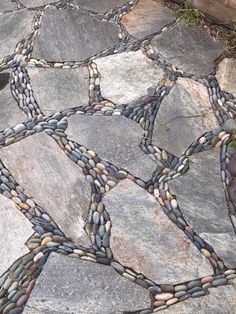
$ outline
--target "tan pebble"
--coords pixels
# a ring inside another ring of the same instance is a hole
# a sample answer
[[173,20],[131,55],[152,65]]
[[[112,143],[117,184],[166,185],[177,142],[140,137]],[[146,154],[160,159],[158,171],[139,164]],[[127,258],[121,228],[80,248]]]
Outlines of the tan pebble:
[[166,306],[167,304],[169,306],[174,304],[178,302],[178,298],[174,298],[169,300],[166,302]]
[[93,157],[97,156],[96,155],[94,151],[90,150],[88,150],[88,154],[89,154]]
[[155,297],[156,300],[161,300],[166,301],[173,298],[175,296],[171,293],[160,293],[162,294],[157,294]]
[[48,242],[52,242],[52,238],[51,237],[47,237],[43,239],[41,243],[42,246],[46,246]]
[[81,256],[81,259],[84,260],[92,262],[96,262],[96,260],[88,256]]
[[81,250],[77,249],[75,249],[72,251],[76,254],[80,255],[80,256],[85,254],[85,252]]
[[96,259],[96,255],[90,253],[86,253],[86,256],[88,256],[94,259]]
[[201,248],[201,252],[206,258],[210,258],[211,256],[210,252],[207,250],[203,248],[202,250]]
[[204,144],[206,142],[206,138],[205,137],[201,137],[199,140],[200,145],[201,144]]
[[154,304],[154,306],[158,307],[164,305],[165,305],[165,301],[155,301]]
[[212,287],[212,284],[210,283],[206,283],[202,285],[202,288],[205,289]]
[[122,274],[123,277],[129,280],[134,281],[136,280],[135,277],[134,277],[131,275],[125,272]]
[[11,194],[16,197],[18,196],[18,194],[15,190],[11,190]]
[[187,290],[187,286],[185,285],[177,285],[179,286],[175,286],[175,291],[177,292],[182,291],[186,291]]
[[18,205],[23,209],[28,210],[29,209],[29,205],[25,203],[22,203]]
[[172,199],[171,202],[171,204],[172,208],[176,209],[178,207],[178,203],[177,203],[176,199]]
[[202,278],[201,281],[203,284],[212,282],[213,281],[213,277],[212,276],[209,276]]
[[50,247],[58,246],[61,244],[56,242],[51,241],[46,243],[48,244],[45,246]]
[[154,189],[154,195],[157,199],[160,195],[160,193],[158,189]]
[[164,206],[164,202],[161,197],[158,197],[158,200],[161,206]]
[[98,169],[103,170],[105,169],[105,166],[101,163],[97,163],[96,165]]
[[22,203],[21,199],[17,197],[12,197],[12,199],[15,203],[19,205],[20,204]]
[[72,150],[70,145],[68,144],[66,144],[65,147],[68,151],[71,151]]
[[27,199],[26,203],[31,207],[35,207],[36,205],[34,201],[30,199]]
[[40,253],[36,254],[33,260],[35,261],[33,262],[36,262],[41,259],[44,255],[42,252],[38,252]]

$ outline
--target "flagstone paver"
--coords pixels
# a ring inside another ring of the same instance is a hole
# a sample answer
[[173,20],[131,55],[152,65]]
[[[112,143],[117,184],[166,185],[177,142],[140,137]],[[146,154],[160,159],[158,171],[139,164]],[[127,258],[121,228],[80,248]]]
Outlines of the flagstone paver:
[[[80,241],[82,237],[82,242],[87,240],[83,228],[86,217],[86,209],[89,204],[89,198],[90,190],[89,185],[84,182],[81,170],[76,167],[67,157],[60,153],[60,149],[54,141],[45,134],[38,134],[33,137],[25,139],[11,146],[5,148],[0,151],[0,157],[14,175],[14,178],[24,187],[27,194],[34,197],[35,201],[44,208],[47,208],[48,213],[55,219],[64,232],[74,239]],[[33,175],[34,172],[38,175]]]
[[[100,157],[128,170],[135,175],[144,179],[149,179],[156,168],[156,164],[144,154],[139,147],[143,134],[142,128],[134,122],[123,117],[114,116],[112,117],[95,116],[91,117],[83,117],[74,115],[68,119],[69,126],[66,132],[69,138],[76,141],[82,145],[91,149],[97,153]],[[122,134],[121,130],[130,130]]]
[[99,2],[91,0],[73,0],[73,4],[74,3],[82,7],[84,7],[90,10],[97,11],[95,12],[103,13],[115,8],[124,4],[125,2],[125,0],[100,0]]
[[14,261],[21,257],[25,254],[29,252],[29,250],[26,246],[25,243],[32,234],[33,234],[32,225],[16,207],[13,201],[10,200],[2,195],[0,195],[0,207],[1,211],[0,230],[0,253],[1,257],[0,270],[0,277],[9,267]]
[[[55,254],[51,255],[43,272],[35,288],[24,312],[27,314],[42,313],[46,311],[50,311],[64,313],[85,313],[108,314],[116,309],[133,311],[149,307],[149,299],[147,290],[140,287],[131,282],[130,283],[126,280],[118,275],[112,268],[105,267],[101,265],[90,263],[86,261],[82,261],[71,259]],[[56,289],[60,286],[60,290]]]
[[[79,68],[71,70],[69,69],[62,69],[59,71],[56,69],[48,69],[32,68],[28,67],[28,72],[36,100],[40,103],[41,108],[43,112],[47,112],[47,114],[52,114],[59,111],[69,108],[75,107],[81,105],[87,105],[89,101],[89,97],[88,92],[89,81],[88,72],[86,68]],[[70,97],[69,102],[67,97],[69,92]]]
[[152,92],[157,86],[163,77],[164,71],[145,56],[141,51],[135,52],[126,52],[94,60],[101,75],[101,92],[103,97],[117,104],[126,104],[130,102],[138,100],[139,97],[145,96]]
[[173,13],[166,7],[165,7],[161,1],[147,0],[140,0],[133,10],[126,15],[123,16],[121,21],[131,35],[138,38],[142,38],[149,35],[160,31],[165,26],[175,21],[175,17]]
[[[43,59],[50,61],[76,61],[83,60],[117,44],[119,43],[118,28],[113,22],[103,22],[96,18],[87,14],[68,8],[58,13],[58,9],[50,9],[46,12],[42,22],[42,26],[39,37],[36,40],[33,55],[34,58]],[[73,47],[73,49],[69,49],[69,47]]]
[[[0,275],[0,314],[38,313],[114,314],[123,313],[149,314],[158,312],[193,313],[225,313],[236,314],[234,295],[236,272],[236,199],[235,118],[234,61],[225,60],[217,67],[215,61],[223,51],[223,45],[203,30],[185,25],[181,20],[177,22],[164,2],[148,0],[111,1],[65,0],[53,3],[49,0],[0,1],[0,208],[2,216],[0,220],[0,250],[1,256]],[[3,12],[7,6],[13,5],[13,11]],[[31,9],[21,8],[24,4]]]
[[218,148],[213,150],[204,152],[191,156],[190,163],[190,168],[187,173],[177,180],[169,183],[171,192],[176,195],[182,211],[191,225],[198,233],[207,232],[217,233],[228,232],[233,232],[231,224],[228,217],[227,205],[224,194],[223,186],[221,180],[221,176],[219,154],[220,152]]
[[[205,132],[218,127],[217,121],[213,113],[209,99],[207,88],[201,84],[185,78],[179,78],[176,84],[169,94],[162,103],[155,122],[153,137],[153,142],[171,153],[175,155],[180,156],[188,146]],[[181,101],[181,106],[179,106],[179,101]]]
[[223,47],[220,42],[215,40],[207,33],[200,30],[196,27],[190,27],[180,21],[179,23],[169,30],[155,37],[151,42],[154,49],[175,66],[186,72],[200,76],[206,75],[212,72],[214,68],[214,60],[218,58],[223,52]]
[[236,61],[235,59],[225,58],[219,65],[218,72],[217,70],[216,76],[219,82],[222,89],[223,90],[224,90],[231,93],[236,94]]
[[119,261],[124,265],[133,269],[139,273],[142,273],[153,280],[158,283],[163,282],[171,284],[191,280],[196,276],[200,277],[211,274],[211,268],[194,246],[186,244],[187,238],[182,233],[167,217],[156,201],[154,197],[150,195],[131,181],[125,179],[104,198],[104,203],[111,216],[112,223],[111,236],[111,248],[114,253],[114,258]]
[[26,118],[24,114],[18,107],[17,103],[13,97],[11,93],[9,81],[10,79],[10,73],[9,71],[5,71],[0,73],[0,108],[1,112],[0,117],[0,126],[1,130],[3,130],[7,128],[9,128],[17,124],[26,120]]
[[26,35],[31,31],[34,14],[33,12],[26,10],[22,10],[18,11],[1,14],[0,12],[0,22],[1,26],[0,33],[0,59],[8,55],[13,53],[16,45]]

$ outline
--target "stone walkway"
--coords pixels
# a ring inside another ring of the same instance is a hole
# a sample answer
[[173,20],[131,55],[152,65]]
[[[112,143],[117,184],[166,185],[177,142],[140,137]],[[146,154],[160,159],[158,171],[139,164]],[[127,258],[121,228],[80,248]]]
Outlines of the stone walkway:
[[223,45],[199,29],[185,25],[160,0],[98,0],[68,0],[55,2],[48,0],[0,0],[0,211],[0,313],[5,314],[64,314],[89,314],[148,313],[161,312],[168,314],[236,314],[236,308],[236,91],[236,60],[224,59],[216,69],[215,61],[223,52]]

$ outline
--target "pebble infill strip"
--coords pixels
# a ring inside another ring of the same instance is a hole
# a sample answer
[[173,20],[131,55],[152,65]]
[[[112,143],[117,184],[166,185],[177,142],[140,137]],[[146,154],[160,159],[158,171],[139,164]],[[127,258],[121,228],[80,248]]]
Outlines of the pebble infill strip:
[[[27,114],[29,120],[0,132],[0,146],[4,147],[12,144],[36,133],[44,131],[55,140],[65,154],[82,169],[86,179],[91,185],[91,198],[85,230],[90,237],[92,244],[91,248],[86,248],[73,243],[60,229],[54,220],[32,199],[25,194],[23,189],[14,179],[1,161],[0,191],[4,196],[12,200],[18,208],[33,225],[34,235],[25,243],[31,252],[15,262],[0,279],[0,312],[12,314],[21,313],[50,253],[54,252],[80,259],[112,266],[123,277],[136,283],[144,288],[149,289],[151,297],[151,309],[140,310],[140,314],[145,314],[163,310],[175,303],[191,298],[203,296],[208,293],[209,288],[229,284],[236,276],[236,269],[228,269],[217,255],[212,247],[197,235],[187,223],[178,205],[177,199],[171,193],[168,186],[168,181],[175,179],[187,172],[189,168],[189,157],[193,154],[216,147],[221,147],[221,174],[229,209],[229,214],[233,225],[236,231],[236,201],[230,189],[230,183],[234,176],[228,171],[228,166],[233,155],[229,150],[230,144],[235,138],[235,134],[224,124],[230,119],[234,121],[236,100],[233,95],[221,91],[215,76],[211,74],[203,78],[197,78],[190,74],[184,73],[167,62],[162,56],[155,53],[149,43],[153,35],[143,40],[134,40],[125,30],[120,21],[122,16],[130,10],[137,1],[131,1],[120,7],[98,16],[102,20],[114,20],[120,28],[120,37],[121,41],[119,45],[81,62],[74,61],[61,63],[56,62],[50,63],[45,60],[35,60],[31,59],[34,41],[39,32],[43,14],[47,8],[54,7],[59,10],[69,6],[76,10],[81,9],[68,1],[39,8],[35,13],[32,30],[17,46],[13,54],[4,58],[0,64],[0,70],[8,68],[12,69],[11,82],[11,91],[20,109]],[[112,222],[102,200],[104,195],[121,181],[127,178],[131,180],[154,196],[170,220],[180,228],[210,263],[214,271],[212,275],[176,285],[157,283],[114,260],[109,241],[111,232]],[[84,115],[122,115],[140,124],[144,130],[144,137],[139,147],[157,164],[157,169],[150,180],[146,182],[140,178],[134,176],[123,168],[119,168],[109,162],[102,159],[93,151],[67,138],[66,134],[67,124],[67,118],[73,114]],[[198,139],[179,157],[175,156],[152,144],[152,136],[155,118],[162,101],[174,85],[178,77],[190,78],[205,85],[208,89],[209,97],[220,127],[204,134]],[[165,70],[166,79],[158,87],[154,94],[132,104],[124,105],[116,105],[102,97],[100,87],[100,76],[96,64],[96,58],[123,51],[132,51],[142,49],[147,56]],[[89,72],[89,104],[59,112],[50,117],[44,115],[34,97],[30,82],[30,78],[25,67],[27,64],[33,66],[61,68],[71,68],[87,65]],[[84,10],[90,15],[95,13]]]

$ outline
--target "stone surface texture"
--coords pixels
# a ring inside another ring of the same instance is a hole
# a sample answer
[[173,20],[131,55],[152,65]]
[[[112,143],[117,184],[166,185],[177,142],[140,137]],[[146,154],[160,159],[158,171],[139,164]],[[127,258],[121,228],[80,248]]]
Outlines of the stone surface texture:
[[0,12],[4,12],[8,10],[12,10],[17,9],[17,4],[12,2],[13,1],[5,0],[0,0]]
[[221,89],[225,91],[233,94],[236,95],[236,59],[230,58],[225,58],[219,65],[219,67],[216,76],[219,82]]
[[122,6],[125,2],[125,0],[101,0],[97,1],[91,0],[75,0],[72,2],[82,7],[84,7],[87,9],[92,10],[97,12],[102,13],[109,11],[119,6]]
[[190,169],[187,173],[177,180],[169,181],[170,192],[176,195],[181,210],[190,224],[197,233],[218,233],[233,232],[231,224],[228,215],[228,211],[220,175],[221,175],[220,168],[220,149],[212,149],[214,150],[204,152],[191,156]]
[[98,154],[99,157],[109,161],[119,167],[123,167],[135,175],[145,180],[149,179],[154,171],[156,170],[156,166],[154,162],[145,155],[139,147],[143,134],[142,128],[136,123],[121,116],[115,116],[111,117],[99,116],[88,117],[84,116],[75,115],[68,118],[68,128],[66,132],[69,138],[73,140]]
[[21,10],[2,14],[0,12],[0,23],[1,27],[0,30],[0,59],[8,55],[13,53],[15,48],[16,44],[26,36],[31,31],[32,23],[34,15],[34,12],[26,10]]
[[213,113],[209,99],[207,88],[201,84],[189,79],[179,78],[176,83],[176,84],[170,92],[164,99],[161,105],[156,118],[153,136],[153,143],[175,155],[179,156],[195,141],[203,134],[208,131],[219,127]]
[[87,68],[65,69],[44,69],[28,67],[28,72],[32,86],[33,91],[36,99],[42,111],[49,115],[59,111],[74,107],[83,105],[87,105],[89,101],[88,93],[89,81]]
[[9,71],[5,71],[0,73],[0,113],[1,111],[0,118],[0,130],[3,130],[7,128],[12,127],[16,125],[21,122],[25,122],[26,118],[25,114],[20,110],[16,102],[11,93],[9,81],[10,77],[10,73]]
[[48,9],[45,14],[42,23],[40,34],[36,41],[33,53],[33,57],[39,59],[45,59],[49,61],[80,61],[97,54],[108,48],[112,47],[119,42],[118,33],[118,28],[113,22],[104,22],[91,15],[69,8],[59,11],[56,9]]
[[31,8],[47,5],[57,1],[53,0],[21,0],[21,3],[28,8]]
[[24,314],[53,313],[65,313],[96,314],[109,314],[118,309],[122,311],[134,311],[150,307],[148,291],[120,276],[110,267],[105,267],[101,265],[73,259],[55,254],[52,254],[49,259],[45,268],[38,281],[28,302]]
[[2,195],[0,195],[0,209],[1,213],[0,226],[0,254],[1,258],[0,269],[0,277],[9,267],[9,266],[19,258],[28,253],[29,251],[25,243],[28,239],[33,233],[32,225],[16,207],[13,201],[10,200]]
[[151,43],[157,53],[159,53],[172,64],[181,70],[199,76],[206,75],[214,71],[214,60],[218,58],[223,52],[223,45],[219,41],[215,41],[208,33],[202,31],[196,27],[189,27],[180,20],[173,28],[154,37]]
[[157,87],[158,83],[163,77],[163,70],[160,68],[153,62],[144,55],[140,50],[136,52],[126,52],[115,55],[109,56],[95,60],[95,62],[101,75],[101,91],[104,98],[108,99],[116,104],[126,104],[130,102],[135,101],[141,97],[148,95],[149,91],[154,89]]
[[47,211],[63,230],[67,234],[75,240],[82,244],[81,242],[89,243],[83,229],[85,222],[84,222],[89,204],[90,189],[88,184],[84,180],[81,170],[67,157],[62,153],[59,147],[54,140],[42,133],[23,140],[8,147],[1,149],[0,153],[0,157],[8,168],[17,182],[24,188],[27,195],[32,196],[36,203],[46,209]]
[[165,314],[207,314],[205,313],[212,314],[236,314],[236,283],[235,285],[224,287],[219,287],[216,289],[210,289],[209,292],[211,293],[203,298],[198,298],[190,300],[185,301],[175,305],[172,307],[164,311]]
[[171,222],[160,207],[155,198],[129,180],[127,179],[117,185],[104,199],[104,203],[112,219],[111,242],[111,248],[114,254],[114,258],[124,265],[133,269],[137,272],[145,275],[153,280],[157,283],[167,283],[182,282],[206,275],[212,274],[212,270],[204,258],[192,244],[188,245],[186,236]]
[[158,32],[165,26],[175,21],[175,17],[171,10],[164,6],[162,1],[146,0],[141,0],[135,5],[134,9],[127,14],[123,16],[121,21],[124,26],[129,33],[133,36],[140,39],[151,34]]

